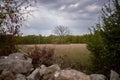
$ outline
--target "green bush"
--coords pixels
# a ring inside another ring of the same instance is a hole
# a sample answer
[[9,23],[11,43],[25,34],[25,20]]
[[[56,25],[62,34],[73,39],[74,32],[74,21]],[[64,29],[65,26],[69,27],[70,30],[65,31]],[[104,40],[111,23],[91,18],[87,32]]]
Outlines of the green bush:
[[120,65],[120,35],[119,37],[120,31],[120,4],[118,0],[113,0],[113,2],[112,7],[105,5],[103,9],[102,10],[103,14],[102,12],[102,22],[101,24],[97,24],[91,33],[92,36],[91,37],[89,40],[88,45],[88,49],[91,51],[92,55],[92,59],[93,65],[92,70],[97,73],[101,73],[106,75],[108,76],[110,72],[110,70],[114,70],[119,73],[120,73],[120,69],[119,71]]

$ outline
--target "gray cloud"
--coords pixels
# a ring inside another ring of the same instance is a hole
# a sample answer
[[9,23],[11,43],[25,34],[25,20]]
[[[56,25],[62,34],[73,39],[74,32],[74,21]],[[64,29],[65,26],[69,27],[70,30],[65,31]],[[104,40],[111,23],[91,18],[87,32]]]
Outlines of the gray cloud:
[[[73,19],[78,20],[79,18],[82,19],[92,19],[90,17],[95,16],[95,15],[100,13],[101,7],[107,0],[102,1],[104,0],[39,0],[40,4],[41,5],[42,5],[48,9],[49,10],[53,10],[57,12],[60,11],[62,12],[58,14],[61,14],[63,12],[69,13],[67,14],[69,15],[73,18],[70,19]],[[87,13],[89,17],[88,18],[87,16],[83,18],[83,15],[86,15]],[[78,16],[75,18],[76,17],[71,15],[73,15],[73,14]]]
[[55,26],[60,25],[68,26],[71,30],[73,34],[80,34],[87,33],[88,31],[88,27],[90,27],[96,23],[100,14],[101,8],[103,5],[103,4],[107,2],[107,0],[38,0],[38,4],[37,2],[39,8],[37,8],[35,12],[31,13],[35,16],[34,17],[30,17],[27,24],[29,25],[26,25],[30,27],[29,28],[26,32],[26,28],[25,27],[21,29],[23,33],[27,32],[26,35],[29,34],[35,33],[36,34],[40,34],[47,35],[51,34],[51,33]]

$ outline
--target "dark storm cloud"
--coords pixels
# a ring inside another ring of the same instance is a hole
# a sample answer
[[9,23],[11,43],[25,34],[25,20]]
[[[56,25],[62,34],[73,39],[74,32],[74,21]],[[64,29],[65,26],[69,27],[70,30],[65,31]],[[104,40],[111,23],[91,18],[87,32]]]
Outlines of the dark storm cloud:
[[[81,14],[87,14],[85,13],[90,14],[87,16],[91,16],[89,17],[96,15],[94,14],[99,14],[99,13],[101,9],[101,6],[108,0],[39,0],[39,4],[46,7],[48,10],[52,10],[56,11],[56,12],[61,10],[62,13],[62,11],[68,13],[68,15],[72,13],[73,14],[77,15],[78,18],[77,19],[81,18],[81,16],[80,18]],[[85,19],[89,19],[91,18],[87,18]],[[74,17],[73,18],[74,20]]]
[[[39,0],[39,2],[38,0],[39,4],[45,6],[49,9],[58,10],[60,7],[65,6],[67,7],[63,10],[65,11],[69,11],[68,12],[70,11],[73,12],[77,12],[82,9],[83,10],[88,6],[94,4],[101,7],[101,5],[102,5],[108,0]],[[79,5],[75,7],[74,5],[77,4]],[[72,6],[73,4],[73,8]],[[70,7],[71,5],[71,9]]]

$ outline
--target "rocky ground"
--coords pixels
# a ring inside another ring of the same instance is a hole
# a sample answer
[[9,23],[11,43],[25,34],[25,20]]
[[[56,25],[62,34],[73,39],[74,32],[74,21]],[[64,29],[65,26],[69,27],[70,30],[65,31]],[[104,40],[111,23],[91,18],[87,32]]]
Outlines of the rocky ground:
[[[56,64],[52,65],[48,67],[44,66],[46,65],[41,65],[41,66],[35,69],[34,69],[32,64],[32,60],[33,59],[24,57],[24,54],[20,53],[13,53],[15,54],[11,54],[8,56],[4,56],[0,57],[0,80],[107,80],[105,76],[101,74],[94,74],[88,75],[82,72],[72,69],[60,69],[60,67]],[[111,73],[110,80],[120,80],[119,74],[118,74],[114,71],[111,70]]]

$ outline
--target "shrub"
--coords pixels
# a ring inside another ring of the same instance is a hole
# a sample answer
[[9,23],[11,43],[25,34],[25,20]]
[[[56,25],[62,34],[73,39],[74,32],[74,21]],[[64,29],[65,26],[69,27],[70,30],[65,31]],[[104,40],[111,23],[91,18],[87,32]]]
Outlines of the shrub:
[[[100,73],[104,74],[108,76],[110,72],[110,70],[114,70],[119,73],[120,73],[120,69],[119,71],[120,65],[119,66],[120,62],[120,35],[119,37],[120,31],[120,4],[119,0],[112,0],[112,4],[109,1],[109,4],[104,6],[102,10],[102,22],[103,20],[102,24],[99,24],[95,26],[93,33],[94,33],[91,38],[90,40],[91,40],[88,44],[88,48],[91,52],[93,56],[93,69],[96,73]],[[112,5],[112,6],[108,6],[108,5]]]
[[31,59],[32,58],[33,61],[32,62],[34,67],[38,67],[39,65],[43,64],[47,66],[49,66],[53,64],[54,56],[54,49],[52,48],[48,48],[46,47],[40,48],[36,46],[35,46],[34,50],[30,53],[28,53],[28,55]]

